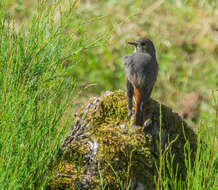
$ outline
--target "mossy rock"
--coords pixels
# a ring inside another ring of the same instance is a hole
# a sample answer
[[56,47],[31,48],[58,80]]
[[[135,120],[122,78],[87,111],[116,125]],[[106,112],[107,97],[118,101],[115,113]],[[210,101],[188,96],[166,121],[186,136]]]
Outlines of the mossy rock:
[[158,170],[160,159],[160,151],[164,156],[168,155],[168,159],[173,158],[173,167],[178,169],[178,177],[184,177],[186,170],[184,160],[184,146],[189,144],[191,152],[194,153],[196,148],[196,135],[177,114],[173,112],[170,108],[150,99],[149,108],[144,114],[145,118],[152,122],[146,127],[140,127],[132,128],[132,122],[128,119],[127,101],[126,96],[124,91],[119,90],[115,92],[108,92],[99,98],[91,98],[78,112],[75,117],[75,122],[69,135],[61,148],[62,155],[53,170],[54,175],[47,188],[52,190],[61,189],[127,189],[128,185],[132,189],[139,189],[150,190],[155,189],[155,179],[158,175]]

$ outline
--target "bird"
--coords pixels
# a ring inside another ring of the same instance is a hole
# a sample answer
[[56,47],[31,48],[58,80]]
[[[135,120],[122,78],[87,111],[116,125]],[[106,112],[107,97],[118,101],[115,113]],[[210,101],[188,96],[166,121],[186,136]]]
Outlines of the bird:
[[148,106],[150,96],[158,75],[158,70],[159,66],[156,57],[156,51],[153,42],[149,39],[145,37],[142,37],[135,41],[129,42],[127,43],[134,46],[134,53],[127,55],[123,58],[123,63],[125,71],[126,83],[127,94],[128,110],[128,116],[131,118],[133,115],[132,111],[133,103],[132,104],[133,99],[133,95],[134,95],[136,106],[135,112],[134,123],[137,126],[143,126],[143,113],[146,106]]

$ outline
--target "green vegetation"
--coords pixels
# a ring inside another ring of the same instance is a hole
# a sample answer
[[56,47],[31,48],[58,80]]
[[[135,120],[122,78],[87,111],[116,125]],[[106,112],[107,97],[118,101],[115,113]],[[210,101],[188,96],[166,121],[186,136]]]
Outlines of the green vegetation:
[[[16,30],[16,24],[6,14],[4,7],[1,7],[0,38],[0,68],[1,72],[0,77],[0,116],[0,185],[1,189],[24,189],[36,189],[43,188],[47,181],[47,173],[49,165],[55,158],[58,149],[63,140],[70,125],[69,117],[72,111],[70,111],[74,98],[73,94],[75,86],[75,78],[71,72],[74,65],[66,67],[65,62],[68,57],[75,62],[79,60],[79,52],[88,47],[96,43],[74,38],[73,34],[66,33],[67,29],[75,28],[80,31],[80,27],[76,28],[80,24],[72,13],[75,5],[71,3],[62,10],[58,4],[51,6],[44,4],[37,5],[37,13],[33,16],[29,26],[23,29]],[[58,15],[54,14],[59,10]]]
[[[105,1],[87,0],[76,1],[70,0],[1,0],[0,5],[0,185],[1,189],[43,189],[49,180],[48,169],[55,160],[59,148],[70,128],[72,113],[74,109],[73,105],[84,101],[87,97],[98,94],[104,91],[125,88],[124,72],[121,61],[123,56],[132,51],[131,47],[126,45],[126,41],[134,39],[139,36],[148,36],[155,42],[160,69],[158,80],[152,95],[155,98],[177,110],[179,106],[179,101],[187,92],[196,91],[203,95],[203,99],[200,109],[200,116],[197,124],[189,123],[198,126],[200,139],[209,144],[207,151],[201,151],[200,145],[194,168],[190,168],[187,156],[188,175],[186,184],[187,189],[204,189],[207,182],[206,176],[211,179],[207,189],[215,189],[214,179],[216,175],[214,169],[214,165],[217,153],[209,149],[214,146],[217,150],[217,142],[212,143],[212,137],[217,136],[214,132],[215,115],[217,96],[215,90],[218,85],[218,36],[217,13],[218,9],[216,1],[212,0],[205,1],[201,0],[186,1],[180,0],[165,0],[153,1],[135,0],[121,1],[109,0]],[[162,178],[162,185],[167,189],[166,185],[170,184],[177,189],[185,189],[173,176],[169,178]],[[77,83],[77,91],[74,90]],[[166,167],[171,165],[167,162]],[[82,90],[84,86],[88,89]]]

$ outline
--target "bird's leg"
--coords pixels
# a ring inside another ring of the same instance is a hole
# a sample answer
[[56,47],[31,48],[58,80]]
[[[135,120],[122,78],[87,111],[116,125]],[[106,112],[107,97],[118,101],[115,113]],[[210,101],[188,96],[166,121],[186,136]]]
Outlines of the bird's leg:
[[[152,110],[150,110],[149,104],[149,100],[153,87],[153,85],[151,88],[147,89],[148,90],[144,93],[142,93],[142,103],[143,101],[142,106],[142,111],[143,115],[142,117],[144,116],[144,112],[146,108],[146,115],[144,126],[149,125],[151,122],[151,118],[150,118],[152,114]],[[148,113],[147,111],[148,109]]]
[[134,92],[135,96],[136,104],[135,121],[135,125],[139,125],[142,126],[143,124],[143,120],[142,105],[142,96],[140,90],[139,90],[136,88],[134,88]]
[[133,104],[132,101],[133,97],[134,89],[132,85],[128,79],[126,81],[127,94],[128,108],[128,116],[131,120],[132,114],[132,108]]

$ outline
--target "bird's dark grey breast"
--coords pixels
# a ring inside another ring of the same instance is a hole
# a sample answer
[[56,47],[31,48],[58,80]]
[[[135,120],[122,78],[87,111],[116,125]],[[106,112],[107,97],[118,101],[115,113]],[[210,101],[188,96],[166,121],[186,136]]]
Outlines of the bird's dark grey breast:
[[156,80],[158,71],[158,65],[155,57],[149,54],[145,53],[134,53],[124,57],[123,62],[125,69],[126,78],[135,86],[142,87],[147,87],[154,84]]

